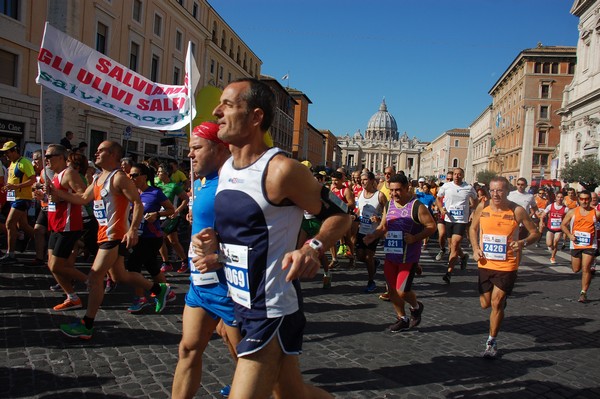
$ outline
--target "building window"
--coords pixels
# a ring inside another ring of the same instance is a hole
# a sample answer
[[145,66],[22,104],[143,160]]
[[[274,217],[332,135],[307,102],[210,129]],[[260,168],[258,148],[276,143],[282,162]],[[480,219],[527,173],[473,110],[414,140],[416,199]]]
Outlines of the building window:
[[0,63],[3,67],[0,70],[0,84],[16,87],[17,85],[18,56],[17,55],[0,49]]
[[559,72],[559,64],[555,62],[551,64],[551,73],[554,74],[558,74]]
[[210,74],[213,75],[215,71],[215,61],[211,59],[210,66]]
[[542,69],[542,73],[547,74],[551,73],[550,72],[550,63],[543,63]]
[[130,63],[129,68],[132,70],[137,72],[138,66],[139,50],[139,46],[136,42],[131,42],[130,61]]
[[192,16],[196,19],[198,19],[199,13],[199,7],[198,3],[194,2],[192,9]]
[[145,153],[146,155],[151,154],[158,154],[158,146],[157,144],[145,143],[144,147]]
[[568,70],[568,74],[569,74],[573,75],[575,72],[575,63],[569,63]]
[[180,79],[181,71],[179,67],[174,67],[173,74],[173,85],[179,85],[180,81]]
[[133,3],[133,10],[132,14],[133,20],[134,20],[139,23],[141,23],[142,19],[142,1],[140,0],[134,0]]
[[217,44],[217,25],[216,21],[214,22],[213,23],[212,35],[211,39],[213,43]]
[[534,65],[534,73],[538,74],[541,73],[541,63],[537,62]]
[[102,23],[98,22],[97,26],[96,43],[96,50],[101,53],[106,54],[106,46],[108,35],[108,27]]
[[230,72],[228,74],[228,82],[229,84],[232,80],[232,76]]
[[454,158],[452,162],[452,167],[455,168],[459,167],[459,160],[456,158]]
[[160,15],[156,14],[155,13],[154,21],[154,25],[153,30],[155,35],[159,37],[161,37],[162,33],[162,18]]
[[220,66],[219,69],[219,80],[223,80],[224,71],[224,67],[222,66]]
[[20,0],[0,0],[0,13],[17,20],[19,20],[20,14],[19,15]]
[[545,130],[539,130],[538,133],[538,146],[546,146],[547,144],[547,131]]
[[550,85],[548,84],[542,84],[541,87],[541,92],[540,97],[544,99],[550,98]]
[[540,119],[549,119],[549,106],[540,106]]
[[158,82],[159,78],[159,72],[160,58],[158,55],[154,54],[152,55],[151,66],[151,80],[154,82]]
[[182,34],[183,33],[178,30],[176,31],[175,42],[175,48],[179,51],[183,50],[182,49],[182,43],[183,41]]
[[222,31],[221,42],[221,48],[225,53],[226,51],[226,34],[225,30]]
[[459,141],[457,138],[454,142],[454,147],[459,147]]
[[177,0],[178,3],[182,6],[184,6],[184,0]]

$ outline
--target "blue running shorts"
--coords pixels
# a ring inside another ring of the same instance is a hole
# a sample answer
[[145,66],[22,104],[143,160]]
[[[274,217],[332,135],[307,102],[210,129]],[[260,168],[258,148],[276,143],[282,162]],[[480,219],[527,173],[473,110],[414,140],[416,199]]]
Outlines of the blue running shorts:
[[205,288],[203,289],[196,285],[190,283],[190,287],[185,299],[186,305],[193,308],[200,307],[204,309],[214,320],[222,319],[225,324],[232,327],[236,327],[237,325],[234,314],[234,304],[231,298],[226,296],[212,294],[210,291]]

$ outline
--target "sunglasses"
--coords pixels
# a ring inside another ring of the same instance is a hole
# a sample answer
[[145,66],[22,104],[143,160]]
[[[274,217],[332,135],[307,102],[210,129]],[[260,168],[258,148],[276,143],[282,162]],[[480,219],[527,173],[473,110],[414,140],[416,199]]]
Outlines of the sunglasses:
[[138,173],[132,173],[128,176],[130,176],[130,178],[134,179],[142,175]]
[[43,156],[47,159],[50,159],[56,156],[59,156],[59,154],[46,154]]

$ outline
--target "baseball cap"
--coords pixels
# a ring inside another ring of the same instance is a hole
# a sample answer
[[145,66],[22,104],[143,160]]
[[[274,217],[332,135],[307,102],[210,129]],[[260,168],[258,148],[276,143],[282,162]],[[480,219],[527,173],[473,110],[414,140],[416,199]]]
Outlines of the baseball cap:
[[1,149],[0,147],[0,152],[3,152],[13,148],[14,147],[18,146],[17,145],[14,141],[7,141],[7,143],[6,141]]
[[223,146],[228,146],[228,144],[219,139],[217,135],[219,128],[219,124],[212,122],[203,122],[197,126],[193,129],[192,134],[198,137],[215,142],[215,143],[225,145]]
[[422,177],[418,179],[418,182],[425,182],[425,178]]
[[307,160],[303,161],[301,163],[310,169],[312,166],[311,162]]

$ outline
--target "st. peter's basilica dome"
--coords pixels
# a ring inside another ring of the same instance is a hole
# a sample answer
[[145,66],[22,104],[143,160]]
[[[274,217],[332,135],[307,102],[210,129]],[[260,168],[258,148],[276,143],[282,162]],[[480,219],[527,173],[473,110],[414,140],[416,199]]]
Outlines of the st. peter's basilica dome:
[[365,139],[389,141],[392,140],[398,140],[397,124],[395,119],[387,110],[387,106],[384,99],[383,99],[378,111],[369,120],[365,134]]

